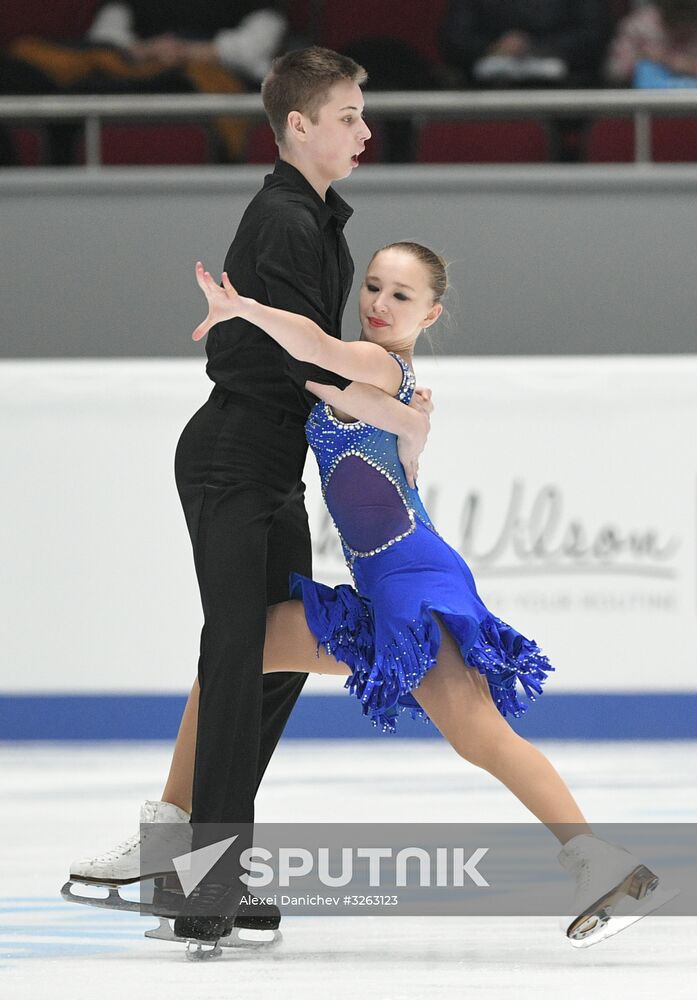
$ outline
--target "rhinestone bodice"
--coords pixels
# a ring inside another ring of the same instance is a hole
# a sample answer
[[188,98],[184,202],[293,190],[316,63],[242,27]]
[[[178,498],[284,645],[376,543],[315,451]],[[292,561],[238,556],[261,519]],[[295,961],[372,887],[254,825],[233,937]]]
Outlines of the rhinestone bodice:
[[[352,571],[356,559],[374,556],[402,540],[415,530],[417,519],[435,532],[417,491],[408,485],[398,454],[397,436],[361,421],[346,424],[334,416],[328,404],[319,401],[313,408],[306,423],[306,437],[319,465],[323,497],[339,535],[347,564]],[[402,380],[396,398],[408,405],[414,392],[415,376],[407,364],[398,354],[389,352],[402,369]]]

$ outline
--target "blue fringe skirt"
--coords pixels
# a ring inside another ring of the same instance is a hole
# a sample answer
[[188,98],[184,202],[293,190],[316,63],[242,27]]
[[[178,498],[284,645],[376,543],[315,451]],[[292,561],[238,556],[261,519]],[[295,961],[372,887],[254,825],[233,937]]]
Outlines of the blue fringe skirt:
[[493,700],[502,715],[520,717],[529,707],[519,699],[518,684],[529,700],[534,702],[552,666],[537,644],[488,611],[479,597],[471,571],[458,552],[419,521],[413,533],[376,555],[355,559],[354,575],[359,591],[346,584],[330,587],[293,572],[290,578],[290,597],[302,600],[308,625],[320,646],[352,670],[345,687],[361,702],[363,714],[383,731],[396,732],[396,716],[403,710],[430,721],[412,694],[437,659],[442,637],[436,613],[458,644],[464,663],[485,675]]

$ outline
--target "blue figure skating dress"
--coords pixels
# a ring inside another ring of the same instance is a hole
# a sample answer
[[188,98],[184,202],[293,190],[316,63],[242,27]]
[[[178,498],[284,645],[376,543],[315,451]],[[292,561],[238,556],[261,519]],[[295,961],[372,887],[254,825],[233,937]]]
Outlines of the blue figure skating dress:
[[[535,643],[489,612],[479,597],[471,571],[459,553],[443,540],[429,519],[417,489],[410,488],[398,457],[396,436],[363,422],[344,423],[335,418],[327,404],[320,402],[313,407],[306,424],[306,435],[319,467],[323,497],[338,532],[355,587],[344,584],[332,588],[294,572],[290,578],[290,597],[302,600],[308,625],[321,647],[352,670],[345,687],[361,701],[363,714],[384,731],[395,732],[396,718],[404,709],[429,721],[412,693],[437,659],[441,638],[436,612],[454,638],[466,664],[486,676],[493,700],[502,715],[522,716],[528,707],[519,700],[518,683],[532,702],[541,691],[547,673],[554,669]],[[397,398],[408,405],[415,387],[415,377],[403,358],[390,352],[403,371]]]

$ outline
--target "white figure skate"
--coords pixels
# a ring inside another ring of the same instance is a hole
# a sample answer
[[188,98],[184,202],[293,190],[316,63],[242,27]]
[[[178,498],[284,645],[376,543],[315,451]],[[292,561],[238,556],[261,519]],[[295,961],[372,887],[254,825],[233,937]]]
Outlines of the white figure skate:
[[[61,890],[61,895],[68,901],[106,908],[124,909],[135,912],[147,912],[147,904],[121,896],[118,887],[136,883],[148,878],[155,878],[172,873],[174,869],[170,859],[190,850],[191,832],[188,813],[173,804],[148,799],[140,809],[140,822],[145,825],[137,833],[96,857],[80,859],[71,863],[69,879]],[[153,835],[152,824],[169,824],[166,833],[158,832],[158,853],[163,859],[157,870],[143,870],[141,863],[141,844]],[[108,890],[107,896],[97,896],[74,890],[75,886],[104,887]]]
[[[143,871],[140,865],[141,832],[137,831],[134,835],[107,851],[93,858],[87,858],[73,861],[70,866],[70,879],[76,882],[92,884],[117,886],[137,882],[144,878],[162,875],[174,870],[172,865],[164,871]],[[191,815],[175,805],[165,802],[148,799],[140,809],[140,823],[147,826],[142,832],[143,843],[150,833],[148,826],[156,823],[179,824],[189,824]],[[174,854],[184,853],[186,849],[186,836],[182,829],[182,835],[170,837]],[[183,843],[184,850],[179,850]]]
[[576,875],[576,888],[572,905],[574,917],[563,917],[560,923],[573,947],[583,948],[596,944],[624,930],[677,895],[680,890],[659,888],[659,877],[627,850],[608,843],[593,835],[583,834],[570,839],[558,854],[558,860],[562,867]]
[[[61,889],[61,896],[68,901],[102,908],[126,910],[159,917],[159,926],[144,932],[146,937],[177,942],[185,940],[174,935],[170,920],[177,916],[182,906],[182,891],[171,863],[155,871],[142,871],[140,847],[152,833],[149,824],[161,823],[181,825],[181,829],[168,829],[166,839],[158,834],[158,852],[174,857],[187,853],[191,846],[190,814],[173,804],[156,800],[146,800],[140,811],[140,823],[144,824],[142,840],[140,831],[98,856],[71,862],[69,879]],[[218,942],[219,946],[254,948],[279,943],[282,939],[279,910],[263,913],[261,908],[241,907],[235,915],[232,932]],[[155,879],[152,903],[126,898],[118,889],[149,878]],[[107,896],[90,895],[80,891],[79,886],[87,886],[93,892],[101,887],[107,890]]]

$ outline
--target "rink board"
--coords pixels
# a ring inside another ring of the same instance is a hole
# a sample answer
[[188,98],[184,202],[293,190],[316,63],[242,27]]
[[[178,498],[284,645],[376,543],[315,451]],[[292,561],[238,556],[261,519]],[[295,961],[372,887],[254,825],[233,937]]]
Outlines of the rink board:
[[[582,738],[682,738],[696,735],[694,650],[697,646],[697,551],[694,454],[683,446],[686,430],[697,423],[696,356],[628,357],[416,358],[417,382],[432,387],[436,406],[427,452],[422,457],[419,487],[435,525],[470,564],[486,607],[540,645],[554,666],[541,698],[515,726],[527,734]],[[0,543],[3,552],[0,698],[4,698],[2,738],[149,738],[169,738],[196,670],[202,616],[189,543],[174,483],[173,458],[180,431],[211,391],[200,359],[86,360],[10,361],[0,363],[0,436],[4,482],[0,497]],[[373,729],[334,677],[310,677],[289,726],[288,736],[370,736]],[[305,477],[313,543],[314,577],[331,585],[349,581],[334,529],[322,504],[313,457],[309,454]],[[428,727],[404,717],[403,734],[427,737]]]
[[[0,735],[5,740],[173,740],[176,736],[186,698],[176,695],[77,695],[32,695],[0,697]],[[562,695],[544,694],[521,719],[509,719],[513,729],[526,738],[589,740],[693,740],[697,738],[697,694],[624,694],[582,693]],[[441,736],[433,725],[403,713],[397,724],[398,735],[380,732],[361,714],[360,707],[350,695],[300,696],[283,734],[285,739],[423,739]]]

